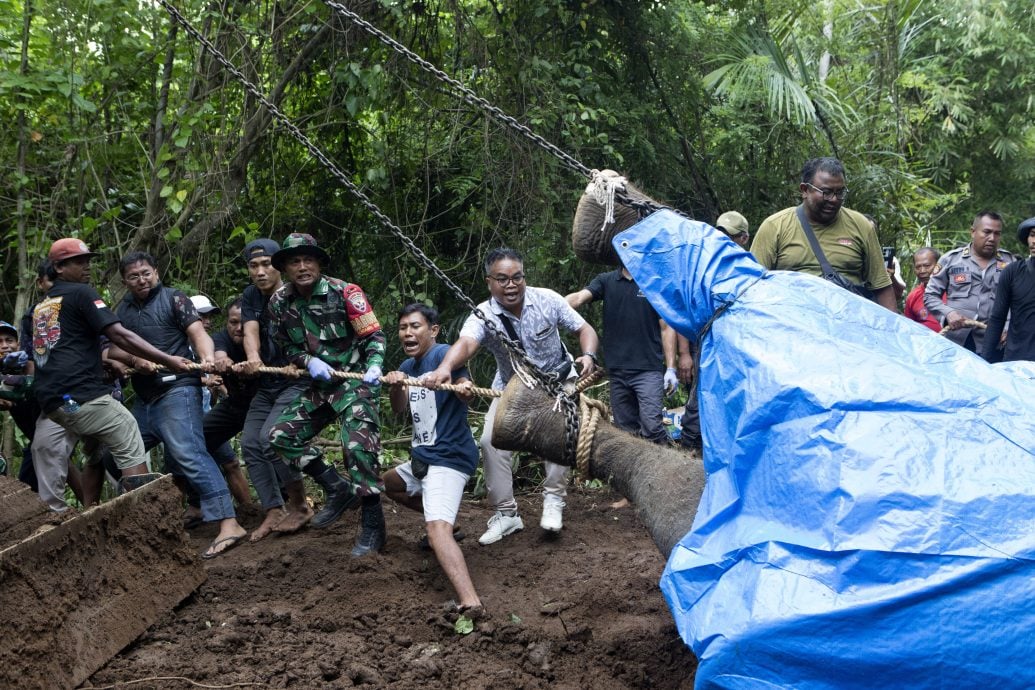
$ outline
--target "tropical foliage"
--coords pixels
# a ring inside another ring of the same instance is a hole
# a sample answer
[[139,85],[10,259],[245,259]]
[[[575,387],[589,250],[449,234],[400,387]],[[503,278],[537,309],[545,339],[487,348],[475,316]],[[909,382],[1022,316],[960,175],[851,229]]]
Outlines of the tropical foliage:
[[[1014,0],[862,0],[680,2],[589,0],[364,0],[347,6],[588,167],[619,169],[660,198],[705,221],[728,209],[741,210],[755,227],[765,216],[792,202],[799,168],[809,156],[842,156],[850,172],[851,206],[878,218],[884,242],[905,252],[932,241],[943,249],[965,238],[971,215],[984,206],[1001,209],[1010,225],[1035,212],[1028,188],[1035,174],[1035,131],[1032,124],[1032,4]],[[436,302],[455,323],[462,306],[217,63],[161,6],[149,0],[3,0],[0,22],[0,109],[4,123],[0,229],[7,247],[2,305],[6,319],[27,305],[33,267],[54,237],[75,234],[103,253],[106,288],[120,292],[114,268],[121,253],[140,247],[159,255],[167,281],[227,299],[245,283],[234,257],[249,238],[308,229],[329,246],[336,263],[330,272],[362,283],[386,318],[410,298]],[[565,292],[582,286],[595,269],[572,262],[566,234],[584,179],[524,136],[450,94],[447,87],[320,1],[273,2],[177,0],[174,5],[290,118],[425,252],[471,296],[484,295],[478,259],[489,247],[507,243],[524,251],[533,282]]]

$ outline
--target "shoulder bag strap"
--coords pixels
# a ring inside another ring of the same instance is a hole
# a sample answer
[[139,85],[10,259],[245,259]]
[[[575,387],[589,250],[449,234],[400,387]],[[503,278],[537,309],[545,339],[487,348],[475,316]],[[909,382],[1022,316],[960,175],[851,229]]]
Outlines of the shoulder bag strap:
[[514,327],[509,318],[504,314],[500,314],[499,319],[502,325],[507,332],[508,337],[515,342],[522,351],[525,349],[522,342],[518,336]]
[[834,271],[825,256],[813,231],[804,211],[803,205],[799,205],[796,210],[799,221],[811,246],[825,276],[829,276],[834,275]]

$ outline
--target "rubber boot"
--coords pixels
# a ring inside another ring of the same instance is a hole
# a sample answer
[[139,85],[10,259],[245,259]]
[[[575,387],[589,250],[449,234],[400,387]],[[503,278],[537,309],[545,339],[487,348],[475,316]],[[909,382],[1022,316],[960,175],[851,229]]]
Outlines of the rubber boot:
[[355,494],[349,484],[341,477],[333,466],[329,466],[318,475],[311,475],[316,482],[323,488],[326,494],[324,506],[313,518],[309,524],[315,528],[325,528],[337,521],[346,510],[358,507],[361,501]]
[[380,495],[363,497],[361,521],[361,530],[354,547],[351,552],[351,557],[358,558],[373,552],[379,552],[384,546],[386,539],[386,527],[380,499]]

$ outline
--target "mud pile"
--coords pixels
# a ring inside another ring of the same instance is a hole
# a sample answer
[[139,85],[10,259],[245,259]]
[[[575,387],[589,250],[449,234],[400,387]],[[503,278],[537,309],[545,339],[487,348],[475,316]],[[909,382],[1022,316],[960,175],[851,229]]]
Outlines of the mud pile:
[[0,646],[0,687],[37,688],[72,687],[82,682],[165,613],[171,610],[206,578],[194,548],[186,538],[179,525],[179,494],[168,477],[86,512],[53,516],[25,485],[0,476],[0,609],[4,625],[4,644]]
[[[256,683],[271,687],[322,688],[369,687],[422,688],[692,688],[696,660],[679,638],[657,585],[664,561],[631,510],[610,510],[613,495],[598,491],[569,495],[562,536],[551,540],[538,529],[540,498],[519,499],[526,529],[487,548],[476,543],[490,512],[480,503],[464,502],[458,522],[468,536],[461,544],[476,586],[491,616],[466,635],[456,632],[452,618],[440,605],[454,595],[432,554],[418,550],[416,542],[422,531],[422,517],[386,502],[389,541],[383,554],[358,562],[348,557],[357,528],[354,512],[326,531],[311,530],[243,545],[205,565],[209,578],[180,608],[166,614],[140,638],[94,675],[85,687],[176,676],[211,685]],[[184,680],[150,680],[132,687],[191,688]],[[206,528],[193,534],[195,550],[200,550],[214,534]]]

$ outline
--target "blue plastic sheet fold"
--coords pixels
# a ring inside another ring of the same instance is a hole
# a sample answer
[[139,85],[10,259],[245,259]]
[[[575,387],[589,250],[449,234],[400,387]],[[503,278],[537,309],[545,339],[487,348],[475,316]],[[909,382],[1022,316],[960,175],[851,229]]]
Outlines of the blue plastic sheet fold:
[[718,230],[663,209],[614,238],[616,251],[659,314],[681,334],[701,342],[700,400],[707,485],[692,529],[671,553],[660,583],[682,636],[699,658],[698,688],[1035,688],[1035,369],[1028,362],[995,367],[925,328],[818,278],[792,272],[768,272]]

